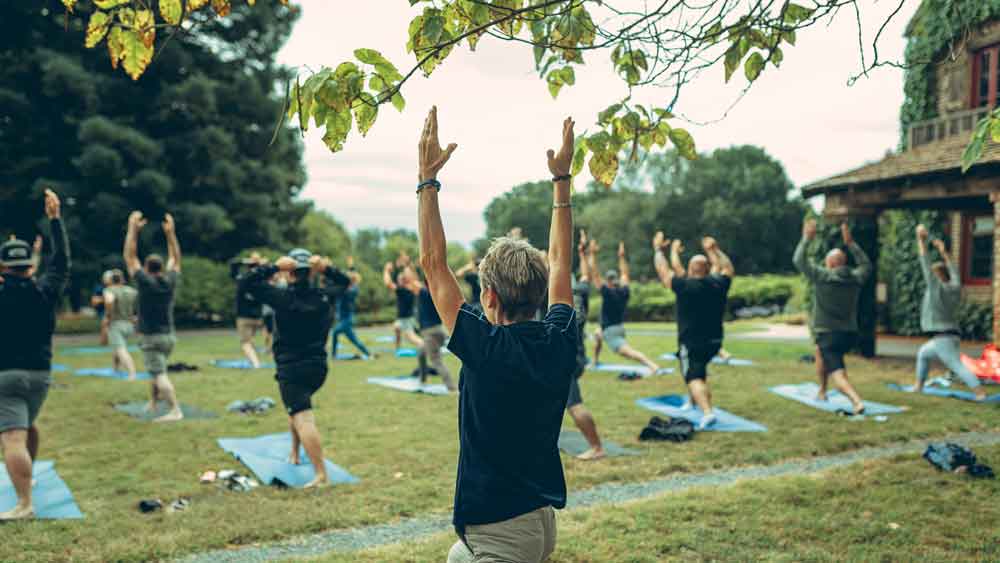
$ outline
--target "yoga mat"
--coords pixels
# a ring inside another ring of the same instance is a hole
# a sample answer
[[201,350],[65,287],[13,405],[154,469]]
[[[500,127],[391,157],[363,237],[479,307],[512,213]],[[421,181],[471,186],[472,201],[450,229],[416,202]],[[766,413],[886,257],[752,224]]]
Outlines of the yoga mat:
[[51,373],[64,373],[70,371],[69,367],[63,364],[51,364]]
[[[815,399],[818,391],[818,384],[810,383],[780,385],[768,388],[770,391],[778,395],[824,411],[834,413],[841,411],[853,412],[853,407],[849,399],[836,390],[830,390],[827,395],[828,399],[826,402]],[[900,407],[869,401],[863,401],[866,415],[880,415],[904,412],[906,409]]]
[[[220,447],[242,462],[263,484],[301,488],[315,477],[315,472],[304,450],[300,445],[300,458],[303,462],[298,465],[293,465],[287,461],[291,448],[291,435],[286,432],[250,438],[221,438],[217,441]],[[358,483],[358,479],[339,466],[325,458],[324,463],[331,484]]]
[[[156,412],[146,412],[145,407],[148,403],[144,401],[140,402],[121,403],[113,405],[116,410],[123,412],[133,417],[147,422],[166,414],[169,410],[166,402],[160,401],[157,405]],[[216,418],[216,414],[206,411],[194,406],[181,403],[181,410],[185,419],[207,419]]]
[[[752,360],[736,358],[723,359],[717,356],[711,360],[711,364],[720,365],[726,365],[736,367],[751,366],[755,364]],[[660,359],[671,361],[677,361],[678,359],[677,355],[673,353],[665,353],[660,356]]]
[[378,343],[395,343],[395,337],[391,335],[382,335],[374,337],[374,341]]
[[[87,355],[110,354],[114,351],[113,348],[106,346],[82,346],[78,347],[64,348],[59,351],[60,354],[72,356],[79,355]],[[139,351],[139,347],[136,345],[131,345],[126,349],[130,352],[134,352]]]
[[[128,372],[117,371],[109,367],[105,368],[87,368],[79,369],[74,372],[74,376],[88,376],[101,377],[122,380],[128,380]],[[148,372],[136,372],[136,380],[151,380],[152,378]]]
[[[235,360],[213,360],[209,363],[213,366],[224,369],[232,369],[249,370],[254,369],[248,359],[237,359]],[[275,369],[276,365],[272,362],[262,362],[259,368],[255,369]]]
[[338,353],[335,358],[335,360],[340,361],[346,361],[361,360],[366,361],[370,359],[370,357],[366,357],[359,354],[343,353]]
[[[82,519],[83,515],[75,502],[72,494],[65,482],[61,479],[54,468],[54,461],[36,461],[33,466],[33,477],[35,484],[32,489],[32,494],[36,518],[43,519]],[[17,501],[15,490],[5,467],[0,464],[0,512],[13,509]]]
[[[702,411],[696,407],[685,409],[680,408],[685,402],[685,398],[679,395],[665,395],[663,396],[639,399],[635,402],[640,406],[649,410],[675,418],[681,418],[689,421],[697,427],[702,419]],[[713,408],[717,420],[714,424],[705,429],[705,431],[736,432],[767,432],[767,427],[758,423],[745,419],[719,408]]]
[[[572,456],[577,456],[589,450],[590,446],[584,436],[579,431],[562,429],[558,442],[558,447],[564,452]],[[603,440],[601,441],[607,457],[629,456],[640,455],[640,451],[623,447],[611,441]]]
[[[647,367],[637,364],[610,364],[600,363],[595,366],[586,368],[589,371],[593,371],[619,373],[637,373],[643,375],[649,375],[650,371]],[[662,375],[674,373],[674,368],[662,368],[654,375]]]
[[[975,402],[975,394],[971,391],[929,386],[925,385],[922,394],[930,395],[940,397],[957,399]],[[899,385],[891,382],[888,387],[894,390],[912,393],[913,385]],[[983,402],[987,403],[1000,402],[1000,394],[994,394],[987,397]]]
[[446,395],[449,393],[445,384],[435,383],[427,383],[421,384],[418,378],[407,375],[400,376],[376,377],[368,377],[367,382],[373,384],[378,385],[405,392],[420,393],[431,395]]
[[401,358],[409,358],[418,356],[418,352],[416,349],[406,348],[401,348],[395,351],[396,357]]

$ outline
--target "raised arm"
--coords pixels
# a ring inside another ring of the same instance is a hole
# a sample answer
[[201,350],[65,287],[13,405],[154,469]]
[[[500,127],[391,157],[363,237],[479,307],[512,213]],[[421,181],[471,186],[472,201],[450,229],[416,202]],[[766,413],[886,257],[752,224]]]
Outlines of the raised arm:
[[393,262],[387,262],[384,267],[383,272],[383,282],[386,287],[392,291],[396,291],[397,286],[393,279]]
[[273,308],[281,307],[285,301],[288,290],[276,287],[270,283],[271,278],[279,271],[292,271],[296,265],[295,261],[287,257],[282,257],[277,260],[274,265],[262,265],[252,269],[242,278],[242,287],[254,297],[254,299]]
[[470,261],[458,269],[454,274],[458,277],[462,277],[472,272],[476,269],[475,260],[471,259]]
[[147,222],[141,211],[133,211],[128,218],[127,228],[123,252],[123,258],[130,277],[134,277],[136,273],[141,269],[141,262],[139,261],[137,248],[139,231],[145,226]]
[[672,288],[672,281],[674,273],[669,264],[666,256],[664,250],[671,242],[665,238],[663,231],[658,231],[653,239],[654,265],[658,277],[663,285],[668,289]]
[[671,250],[670,263],[675,277],[685,277],[686,272],[680,257],[681,253],[684,249],[683,245],[680,239],[674,239],[671,244]]
[[818,269],[808,258],[806,254],[808,246],[815,238],[817,227],[815,219],[809,218],[804,221],[803,226],[803,235],[796,248],[793,255],[793,262],[797,269],[809,280],[815,280],[818,275]]
[[580,268],[580,272],[578,278],[580,282],[589,282],[590,278],[589,267],[586,250],[587,250],[587,236],[585,230],[581,229],[580,232],[580,238],[577,249],[578,253],[578,259]]
[[872,267],[871,262],[867,255],[854,240],[849,227],[845,221],[841,226],[842,237],[844,242],[857,265],[851,272],[858,283],[864,284],[872,273]]
[[550,149],[547,153],[549,169],[553,176],[553,205],[550,229],[548,257],[549,263],[549,305],[560,304],[573,305],[571,277],[572,269],[572,231],[573,227],[572,204],[570,200],[571,184],[571,176],[570,172],[574,149],[574,122],[570,117],[564,121],[562,133],[562,145],[558,153]]
[[166,213],[162,226],[167,242],[169,259],[166,267],[167,271],[174,271],[179,273],[181,270],[181,251],[179,242],[176,235],[175,224],[172,214]]
[[731,278],[735,275],[735,270],[729,257],[722,251],[717,242],[713,237],[705,237],[702,242],[703,248],[711,264],[711,273]]
[[588,249],[587,259],[588,263],[588,271],[591,277],[593,285],[599,288],[604,286],[604,281],[597,263],[597,255],[600,248],[596,240],[590,238]]
[[439,202],[440,185],[437,181],[437,175],[458,146],[453,143],[442,149],[438,135],[437,109],[433,106],[426,120],[419,144],[418,226],[420,249],[420,263],[426,277],[429,290],[436,309],[444,325],[450,333],[454,330],[460,308],[465,300],[457,279],[447,264],[447,242],[440,213]]
[[45,213],[49,220],[52,239],[53,253],[48,263],[46,271],[39,281],[39,286],[52,298],[56,298],[62,294],[68,282],[70,266],[70,258],[69,243],[61,217],[61,202],[53,190],[45,189]]
[[620,241],[618,249],[618,266],[622,285],[627,286],[630,282],[629,267],[627,259],[624,241]]
[[933,243],[945,264],[949,273],[949,281],[946,285],[950,287],[960,287],[961,283],[955,263],[951,258],[943,241],[939,239],[935,239]]
[[929,232],[923,224],[919,224],[916,228],[916,238],[918,254],[918,258],[922,275],[925,283],[929,285],[933,283],[934,278],[931,274],[930,262],[928,257],[926,244],[929,237]]
[[310,262],[313,273],[323,275],[325,282],[323,285],[323,291],[331,298],[337,298],[342,295],[351,284],[350,278],[344,273],[333,266],[330,259],[317,256],[312,256]]

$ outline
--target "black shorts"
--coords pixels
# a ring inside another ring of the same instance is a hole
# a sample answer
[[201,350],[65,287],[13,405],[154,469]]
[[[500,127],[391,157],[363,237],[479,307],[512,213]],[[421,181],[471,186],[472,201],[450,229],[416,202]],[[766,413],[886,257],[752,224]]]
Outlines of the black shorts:
[[839,331],[834,331],[830,332],[817,332],[815,339],[816,343],[819,348],[821,357],[823,362],[824,375],[828,375],[834,372],[845,369],[845,365],[844,356],[854,348],[857,342],[857,333],[853,332]]
[[574,379],[581,377],[585,370],[588,362],[586,354],[585,335],[585,330],[586,322],[578,324],[578,348],[576,358],[576,363],[575,370],[573,375]]
[[311,397],[321,388],[325,381],[327,374],[327,368],[325,362],[316,362],[302,363],[286,367],[280,367],[276,376],[279,386],[279,392],[287,413],[291,416],[304,411],[312,409]]
[[579,378],[572,378],[566,408],[568,409],[583,403],[579,382]]
[[681,343],[678,355],[685,382],[688,383],[695,380],[706,380],[708,375],[707,370],[707,366],[718,353],[722,345],[721,341],[712,341],[712,342],[692,344],[693,343]]
[[268,333],[274,333],[274,314],[272,313],[270,314],[266,314],[262,316],[263,324]]

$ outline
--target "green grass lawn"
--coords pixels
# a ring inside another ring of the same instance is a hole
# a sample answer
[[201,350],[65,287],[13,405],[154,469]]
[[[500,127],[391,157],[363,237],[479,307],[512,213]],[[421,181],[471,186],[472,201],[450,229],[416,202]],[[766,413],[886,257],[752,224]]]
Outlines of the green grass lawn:
[[[327,384],[315,398],[317,421],[324,436],[327,456],[361,479],[360,483],[311,492],[262,488],[250,493],[233,493],[197,483],[202,471],[242,467],[215,444],[218,437],[247,437],[287,430],[287,420],[280,408],[258,418],[225,413],[224,406],[233,400],[279,395],[271,371],[228,371],[208,367],[209,359],[238,357],[236,335],[209,334],[182,337],[173,359],[199,365],[202,371],[173,377],[182,401],[218,413],[221,418],[160,425],[141,423],[111,409],[113,402],[144,399],[148,385],[60,374],[56,379],[69,387],[54,389],[38,422],[43,436],[41,459],[53,459],[86,516],[83,521],[33,522],[0,526],[0,561],[132,561],[168,558],[202,550],[284,539],[305,533],[388,522],[425,513],[450,514],[457,457],[457,397],[432,397],[401,393],[364,383],[368,376],[408,373],[416,360],[387,357],[371,362],[334,363]],[[638,443],[638,433],[652,414],[633,405],[636,398],[683,391],[681,377],[674,375],[623,384],[607,373],[589,373],[582,381],[584,398],[595,415],[604,437],[643,452],[641,456],[585,463],[564,457],[569,489],[577,490],[608,482],[632,482],[681,473],[776,462],[968,430],[997,430],[997,407],[899,394],[884,388],[887,381],[910,381],[912,366],[906,362],[848,360],[852,376],[867,399],[912,407],[888,422],[852,422],[793,403],[765,391],[768,385],[813,380],[813,365],[798,362],[808,345],[730,340],[725,347],[736,356],[754,358],[758,365],[746,368],[710,367],[716,402],[725,409],[768,426],[771,432],[755,434],[704,433],[686,445]],[[625,534],[614,534],[623,521],[664,521],[652,541],[669,556],[696,558],[700,534],[715,534],[736,525],[728,541],[743,545],[745,557],[778,557],[781,551],[768,552],[763,529],[741,539],[751,520],[765,515],[747,513],[746,524],[722,515],[736,506],[722,489],[705,506],[693,499],[677,505],[704,510],[706,530],[684,525],[656,502],[616,511],[600,511],[578,522],[574,515],[562,530],[589,539],[560,543],[560,556],[569,560],[606,560],[628,546]],[[807,494],[792,514],[807,512],[826,529],[837,522],[854,523],[853,535],[867,529],[854,513],[832,514]],[[170,499],[191,496],[192,508],[180,514],[141,515],[135,506],[141,498]],[[633,336],[631,343],[652,356],[676,349],[675,336]],[[56,361],[76,367],[108,366],[108,358],[97,356],[57,356]],[[881,489],[876,481],[870,494],[922,495],[925,487],[920,482]],[[984,535],[986,528],[960,536],[968,543]],[[753,330],[759,323],[737,323],[734,330]],[[457,375],[458,361],[449,355],[446,360]],[[389,331],[365,331],[366,340]],[[595,532],[608,529],[603,540]]]

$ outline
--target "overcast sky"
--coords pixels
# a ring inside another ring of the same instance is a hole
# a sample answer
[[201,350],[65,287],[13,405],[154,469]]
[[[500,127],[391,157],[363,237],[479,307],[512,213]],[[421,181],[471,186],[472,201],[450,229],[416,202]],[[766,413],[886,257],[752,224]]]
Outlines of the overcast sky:
[[[461,145],[439,178],[444,185],[441,202],[448,238],[465,243],[484,235],[482,212],[491,199],[519,183],[548,177],[544,151],[558,143],[562,118],[571,114],[577,121],[578,132],[593,124],[598,112],[625,95],[624,85],[611,72],[608,53],[590,54],[587,66],[577,69],[577,82],[554,101],[534,71],[530,48],[485,38],[474,53],[458,48],[428,80],[418,74],[405,85],[406,110],[401,114],[386,105],[366,139],[353,131],[343,152],[332,154],[321,141],[321,132],[309,131],[305,155],[309,181],[302,195],[336,216],[351,230],[370,226],[415,228],[416,145],[426,112],[433,103],[439,106],[441,143],[456,142]],[[796,47],[787,48],[781,69],[768,68],[747,95],[723,120],[704,125],[671,123],[691,130],[700,152],[736,144],[759,144],[782,163],[797,187],[880,158],[898,142],[898,111],[902,101],[902,70],[883,68],[849,87],[848,78],[860,69],[857,26],[852,12],[844,11],[833,24],[800,32]],[[314,69],[352,59],[354,48],[376,48],[405,72],[415,60],[405,50],[408,21],[418,12],[401,0],[380,0],[348,3],[325,0],[297,0],[304,13],[278,59],[286,65]],[[740,71],[727,86],[721,66],[686,88],[675,110],[696,123],[719,120],[746,84]],[[901,59],[905,45],[902,30],[920,2],[909,1],[885,31],[878,47],[882,58]],[[896,2],[881,1],[862,14],[867,56],[871,55],[870,39]],[[667,93],[654,89],[639,94],[644,100],[656,101]]]

